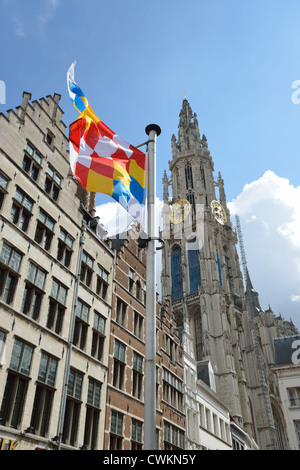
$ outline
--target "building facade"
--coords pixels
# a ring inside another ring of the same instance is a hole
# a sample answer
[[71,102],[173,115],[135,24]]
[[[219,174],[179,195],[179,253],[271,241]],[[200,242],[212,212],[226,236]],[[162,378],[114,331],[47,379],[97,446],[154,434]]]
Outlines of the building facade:
[[[0,448],[36,449],[77,448],[102,449],[104,436],[104,413],[106,401],[106,384],[109,343],[109,324],[112,287],[114,254],[96,234],[92,227],[95,222],[91,209],[94,204],[93,195],[82,192],[69,174],[68,141],[57,94],[30,103],[31,94],[24,93],[21,106],[0,117],[0,152],[1,158],[0,181],[1,221],[0,244],[0,333],[1,355],[0,378]],[[64,385],[67,370],[69,374],[67,391]],[[68,356],[71,364],[68,370]]]
[[[238,239],[231,222],[227,206],[223,180],[220,173],[214,179],[214,166],[205,135],[200,136],[197,117],[192,111],[188,101],[184,99],[179,118],[178,137],[171,137],[172,159],[169,163],[170,179],[165,171],[163,179],[163,193],[164,205],[162,237],[165,241],[162,263],[162,302],[170,302],[178,327],[188,328],[193,341],[195,361],[209,360],[214,372],[217,394],[228,407],[233,421],[257,443],[260,449],[289,449],[284,420],[276,379],[270,367],[275,362],[272,341],[274,337],[289,334],[295,330],[292,324],[285,322],[280,323],[272,313],[262,311],[248,275],[245,293],[239,259],[236,247]],[[169,193],[170,185],[172,189],[171,197]]]
[[276,338],[274,339],[275,359],[275,364],[272,368],[277,377],[284,415],[285,417],[287,433],[291,450],[300,450],[300,335],[295,335],[291,336]]
[[[146,250],[139,247],[135,230],[112,239],[112,246],[116,253],[116,258],[114,276],[110,340],[109,365],[104,448],[112,450],[142,450],[144,439],[144,405],[145,341],[146,292]],[[167,309],[163,309],[157,301],[156,322],[157,326],[156,347],[156,380],[156,448],[165,450],[174,449],[184,449],[185,421],[183,393],[183,376],[182,353],[175,323],[170,316]]]
[[181,342],[183,350],[184,378],[184,392],[186,423],[186,431],[185,438],[187,450],[232,450],[232,442],[230,428],[230,414],[227,406],[216,393],[215,388],[215,377],[211,365],[209,361],[201,361],[197,363],[194,356],[193,340],[189,332],[189,326],[187,322],[184,328],[179,330],[181,335]]

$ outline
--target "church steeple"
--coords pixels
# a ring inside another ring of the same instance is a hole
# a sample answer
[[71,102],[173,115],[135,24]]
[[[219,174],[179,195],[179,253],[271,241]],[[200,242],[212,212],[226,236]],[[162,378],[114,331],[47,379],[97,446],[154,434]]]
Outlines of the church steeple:
[[186,98],[183,101],[182,108],[179,115],[178,138],[177,142],[174,134],[172,137],[172,148],[173,158],[177,156],[177,152],[187,152],[192,151],[201,150],[201,143],[200,134],[199,130],[197,117],[196,113],[193,114],[192,110]]
[[[214,178],[214,167],[205,135],[200,136],[197,116],[192,110],[187,100],[184,98],[179,116],[178,139],[173,135],[171,141],[173,159],[168,163],[171,174],[172,207],[175,212],[178,200],[187,200],[191,206],[189,216],[183,221],[170,223],[170,218],[165,220],[170,225],[169,237],[165,239],[165,248],[162,254],[162,298],[171,301],[174,314],[178,327],[188,328],[193,341],[194,355],[197,361],[210,360],[218,375],[217,384],[225,401],[230,403],[232,414],[239,422],[242,420],[240,404],[233,391],[243,387],[244,382],[237,384],[237,378],[243,377],[243,372],[235,354],[230,345],[230,326],[236,324],[236,318],[240,316],[241,300],[245,295],[236,253],[236,238],[229,224],[220,224],[211,209],[211,202],[217,200],[216,187],[219,188],[220,202],[227,211],[224,184],[220,174],[217,182]],[[164,192],[164,202],[167,202],[169,181],[165,173],[163,178]],[[191,239],[191,231],[195,238]],[[227,217],[229,221],[229,211]]]

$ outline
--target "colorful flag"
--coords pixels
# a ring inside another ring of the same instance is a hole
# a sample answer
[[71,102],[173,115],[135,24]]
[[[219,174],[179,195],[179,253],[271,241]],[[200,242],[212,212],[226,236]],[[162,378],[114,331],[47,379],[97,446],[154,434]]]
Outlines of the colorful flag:
[[108,194],[121,204],[131,216],[143,224],[145,200],[146,172],[146,155],[122,139],[104,124],[96,115],[91,108],[84,94],[74,81],[74,68],[76,63],[74,61],[67,74],[67,81],[69,94],[74,106],[80,113],[78,119],[69,125],[70,153],[70,165],[73,174],[83,188],[88,191]]

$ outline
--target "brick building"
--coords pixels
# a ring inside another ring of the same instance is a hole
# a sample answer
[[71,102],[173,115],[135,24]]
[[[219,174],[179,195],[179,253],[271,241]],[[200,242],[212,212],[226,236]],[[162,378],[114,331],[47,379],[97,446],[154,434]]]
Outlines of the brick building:
[[[144,377],[145,357],[146,273],[146,252],[138,246],[137,239],[133,232],[121,235],[112,241],[112,246],[116,251],[116,258],[114,274],[111,325],[111,337],[109,353],[107,395],[107,403],[104,445],[105,449],[143,449],[144,433]],[[156,449],[179,449],[184,447],[185,422],[183,396],[183,377],[182,352],[174,321],[170,316],[168,310],[157,302],[156,321],[157,332],[156,341],[157,390],[156,397]]]

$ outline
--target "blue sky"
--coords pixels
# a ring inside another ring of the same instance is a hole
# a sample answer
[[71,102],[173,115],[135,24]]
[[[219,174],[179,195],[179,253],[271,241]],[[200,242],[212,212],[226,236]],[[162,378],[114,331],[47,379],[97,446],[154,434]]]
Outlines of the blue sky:
[[[300,243],[297,229],[300,216],[298,211],[300,168],[300,106],[292,102],[293,82],[300,79],[300,0],[244,0],[185,0],[136,1],[68,0],[0,0],[1,43],[0,79],[6,83],[6,104],[0,104],[1,112],[20,105],[23,91],[32,92],[32,100],[57,92],[62,95],[61,106],[65,112],[64,121],[67,125],[78,117],[67,95],[66,73],[73,60],[77,61],[75,77],[97,115],[120,136],[136,146],[146,140],[145,127],[150,123],[159,124],[162,130],[157,142],[157,196],[162,199],[161,176],[171,157],[171,135],[176,134],[184,92],[198,118],[200,131],[206,135],[215,166],[215,173],[222,171],[227,199],[240,214],[248,263],[253,283],[263,299],[261,307],[266,308],[269,302],[276,313],[281,312],[287,319],[291,316],[300,329]],[[289,255],[287,272],[280,278],[282,261],[275,262],[279,253]],[[108,203],[109,197],[100,196],[97,203]],[[273,187],[277,187],[279,196],[274,201]]]

